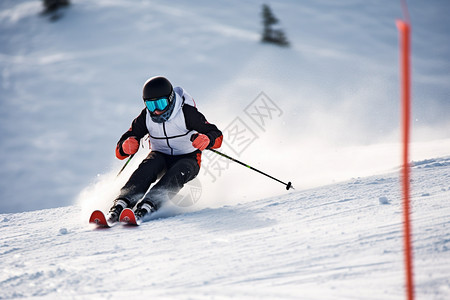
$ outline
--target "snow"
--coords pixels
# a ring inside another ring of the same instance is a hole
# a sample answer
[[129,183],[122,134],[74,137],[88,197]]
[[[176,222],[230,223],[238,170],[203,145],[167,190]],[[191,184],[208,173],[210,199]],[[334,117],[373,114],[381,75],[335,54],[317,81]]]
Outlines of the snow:
[[[56,23],[41,15],[42,3],[37,0],[1,0],[0,11],[0,175],[0,299],[22,298],[43,299],[115,299],[120,298],[237,299],[404,299],[402,212],[398,167],[400,163],[399,128],[398,35],[394,20],[402,16],[399,1],[312,0],[279,2],[270,4],[292,46],[286,49],[259,43],[261,1],[159,1],[75,0]],[[428,2],[408,0],[412,20],[413,65],[412,208],[415,279],[417,299],[450,299],[450,123],[449,118],[450,68],[449,1]],[[115,177],[123,164],[114,158],[115,143],[143,107],[140,92],[147,77],[163,74],[193,95],[200,110],[225,133],[222,151],[280,179],[292,182],[296,190],[287,193],[278,182],[205,152],[199,177],[181,191],[182,200],[170,202],[137,229],[119,226],[106,230],[93,229],[86,223],[93,208],[107,211],[122,185],[149,150],[145,142],[120,177]],[[273,104],[274,113],[262,123],[252,118],[251,109],[260,99]],[[238,126],[246,126],[249,144],[240,145],[232,132]]]
[[[100,1],[74,0],[58,21],[52,22],[40,14],[43,4],[38,0],[1,0],[0,6],[0,151],[3,155],[0,171],[0,212],[18,212],[72,205],[83,189],[104,174],[120,169],[121,163],[114,158],[115,143],[143,107],[140,94],[143,83],[151,76],[162,74],[186,89],[209,120],[224,130],[238,118],[251,128],[257,138],[237,158],[302,189],[325,185],[355,177],[383,173],[399,164],[399,133],[398,33],[394,21],[402,16],[400,1],[291,1],[270,4],[292,45],[288,50],[259,43],[261,28],[261,1],[170,1]],[[412,159],[419,160],[447,155],[450,148],[449,94],[450,42],[448,13],[449,1],[426,2],[414,0],[408,1],[413,25],[413,140]],[[214,182],[207,174],[201,174],[204,198],[227,193],[220,203],[208,203],[214,207],[278,195],[281,188],[254,176],[243,177],[241,166],[232,166]],[[265,128],[260,128],[244,111],[262,91],[279,106],[280,111]],[[248,183],[232,190],[227,187],[237,182]],[[224,135],[227,144],[234,140],[228,130]],[[266,183],[264,189],[253,189],[254,185]],[[236,154],[229,147],[222,150],[230,155]],[[204,173],[210,163],[204,159]]]
[[[110,229],[95,229],[89,226],[80,206],[73,206],[35,211],[0,215],[0,299],[25,297],[35,299],[101,299],[138,298],[213,299],[231,298],[246,299],[404,299],[404,286],[402,224],[402,205],[399,187],[399,171],[362,178],[355,178],[345,182],[219,208],[207,208],[185,213],[174,205],[165,207],[161,215],[136,227],[116,226]],[[417,299],[448,299],[450,295],[450,193],[450,156],[418,162],[412,172],[412,208],[415,278]],[[389,199],[389,203],[379,203],[381,198]]]

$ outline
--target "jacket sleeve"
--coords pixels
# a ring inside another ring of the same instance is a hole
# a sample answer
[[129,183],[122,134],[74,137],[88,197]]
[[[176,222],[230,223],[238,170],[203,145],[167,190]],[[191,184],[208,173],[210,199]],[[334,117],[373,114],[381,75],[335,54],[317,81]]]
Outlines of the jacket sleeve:
[[143,138],[148,132],[148,130],[146,124],[146,109],[143,109],[139,116],[134,119],[131,125],[130,129],[123,134],[119,140],[116,147],[116,157],[122,160],[129,156],[129,155],[124,152],[123,153],[122,145],[124,141],[130,137],[134,137],[139,142],[141,138]]
[[210,141],[210,142],[207,148],[213,149],[220,148],[223,138],[222,132],[215,125],[208,122],[203,114],[197,110],[198,109],[186,103],[183,107],[183,112],[185,117],[186,125],[187,130],[194,130],[200,133],[207,135]]

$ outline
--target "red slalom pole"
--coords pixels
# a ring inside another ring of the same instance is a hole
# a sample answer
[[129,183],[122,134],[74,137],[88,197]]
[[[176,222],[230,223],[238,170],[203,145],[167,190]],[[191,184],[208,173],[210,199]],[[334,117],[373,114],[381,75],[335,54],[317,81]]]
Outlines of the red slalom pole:
[[[400,66],[401,74],[401,86],[402,128],[402,155],[403,159],[402,174],[403,203],[404,231],[404,256],[405,262],[406,284],[407,299],[414,300],[413,260],[411,236],[410,203],[410,177],[409,154],[410,132],[411,109],[410,90],[410,27],[409,22],[398,20],[397,25],[401,38],[401,47],[400,52],[401,62]],[[406,7],[404,3],[404,10]]]

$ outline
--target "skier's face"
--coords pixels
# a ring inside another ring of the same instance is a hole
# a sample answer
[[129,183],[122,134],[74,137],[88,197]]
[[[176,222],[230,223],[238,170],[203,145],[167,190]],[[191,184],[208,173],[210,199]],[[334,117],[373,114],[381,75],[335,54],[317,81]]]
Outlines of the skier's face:
[[155,111],[151,113],[155,115],[160,115],[164,113],[164,111],[158,110],[155,110]]

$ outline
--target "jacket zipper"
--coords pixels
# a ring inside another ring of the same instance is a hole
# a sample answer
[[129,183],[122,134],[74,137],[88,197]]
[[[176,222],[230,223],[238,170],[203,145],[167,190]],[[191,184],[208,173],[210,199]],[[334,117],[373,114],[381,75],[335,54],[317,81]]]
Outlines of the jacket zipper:
[[163,124],[163,129],[165,137],[166,137],[166,141],[167,145],[171,150],[171,155],[173,155],[173,150],[174,150],[170,145],[168,136],[166,131],[165,122]]

